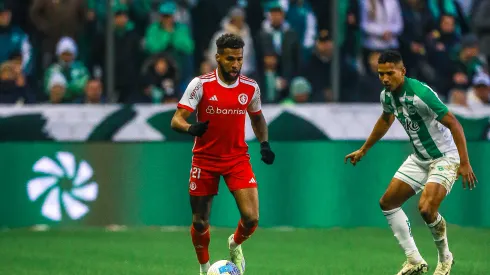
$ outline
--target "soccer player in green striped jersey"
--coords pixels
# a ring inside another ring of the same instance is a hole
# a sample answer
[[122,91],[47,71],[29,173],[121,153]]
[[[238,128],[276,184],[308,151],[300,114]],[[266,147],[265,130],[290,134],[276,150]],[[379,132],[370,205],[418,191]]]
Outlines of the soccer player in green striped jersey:
[[452,254],[449,249],[446,231],[446,223],[438,210],[441,203],[449,193],[455,181],[462,175],[463,181],[463,188],[473,189],[477,181],[469,161],[464,133],[461,125],[455,117],[441,101],[431,88],[418,80],[409,78],[405,76],[406,71],[400,53],[393,51],[388,51],[381,54],[378,61],[378,70],[379,78],[385,88],[381,93],[380,99],[383,107],[383,111],[368,139],[360,149],[346,156],[344,162],[350,161],[354,166],[364,156],[373,145],[385,135],[396,118],[401,123],[410,139],[414,153],[409,156],[396,172],[385,193],[380,200],[380,206],[394,234],[408,258],[397,275],[422,274],[428,272],[428,265],[418,251],[411,232],[409,219],[401,208],[404,202],[417,193],[422,192],[419,204],[419,210],[424,220],[432,233],[438,252],[438,263],[433,275],[449,275],[454,262]]

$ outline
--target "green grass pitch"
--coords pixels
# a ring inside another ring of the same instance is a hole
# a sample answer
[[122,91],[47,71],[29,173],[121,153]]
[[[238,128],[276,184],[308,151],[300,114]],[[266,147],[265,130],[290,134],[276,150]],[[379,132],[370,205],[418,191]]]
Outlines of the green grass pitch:
[[[17,275],[96,275],[100,274],[129,275],[197,275],[199,270],[188,232],[184,229],[174,231],[162,230],[155,228],[143,228],[117,232],[112,232],[101,229],[52,230],[44,232],[35,232],[23,229],[0,232],[0,274]],[[282,274],[327,274],[343,275],[396,274],[405,258],[390,230],[374,228],[330,229],[303,229],[281,230],[259,228],[253,237],[246,242],[243,247],[247,262],[247,274],[252,275]],[[450,247],[455,256],[456,264],[451,274],[458,275],[481,275],[490,274],[490,229],[475,229],[450,226],[448,230]],[[413,231],[418,247],[430,266],[432,275],[437,259],[437,253],[428,229],[423,227],[415,227]],[[210,250],[212,261],[227,259],[226,239],[234,229],[212,228]]]

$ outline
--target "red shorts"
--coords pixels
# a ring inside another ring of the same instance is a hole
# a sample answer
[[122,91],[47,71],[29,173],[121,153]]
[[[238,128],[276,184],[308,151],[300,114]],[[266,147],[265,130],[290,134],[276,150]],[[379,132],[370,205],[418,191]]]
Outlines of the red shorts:
[[257,182],[250,163],[249,161],[243,161],[234,165],[221,168],[216,168],[211,171],[193,165],[190,172],[189,189],[190,195],[198,196],[217,195],[220,177],[223,176],[226,184],[231,192],[234,191],[247,188],[257,188]]

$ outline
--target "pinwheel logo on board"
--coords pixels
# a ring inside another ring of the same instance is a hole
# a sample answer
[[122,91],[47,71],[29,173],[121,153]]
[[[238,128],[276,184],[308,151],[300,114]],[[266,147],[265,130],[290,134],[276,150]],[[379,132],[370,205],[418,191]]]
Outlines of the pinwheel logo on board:
[[55,160],[46,156],[39,159],[33,166],[32,171],[40,175],[28,181],[27,186],[27,192],[29,198],[32,202],[43,199],[42,203],[41,214],[48,219],[54,221],[61,221],[66,218],[73,220],[78,220],[85,216],[90,210],[88,203],[95,200],[98,194],[98,186],[96,182],[92,180],[93,170],[88,161],[82,160],[77,164],[75,157],[71,152],[57,152]]

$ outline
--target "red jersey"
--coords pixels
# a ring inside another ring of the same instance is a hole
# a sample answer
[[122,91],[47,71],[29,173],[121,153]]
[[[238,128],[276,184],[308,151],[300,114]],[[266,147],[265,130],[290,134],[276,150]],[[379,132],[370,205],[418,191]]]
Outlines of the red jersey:
[[197,165],[200,163],[208,161],[218,162],[223,163],[243,158],[249,159],[248,150],[248,146],[245,141],[245,122],[247,113],[255,114],[259,114],[261,110],[260,90],[256,81],[241,75],[234,84],[228,85],[219,79],[217,69],[214,72],[194,78],[188,86],[178,105],[178,108],[183,108],[192,112],[196,110],[197,121],[209,121],[208,129],[201,138],[196,136],[193,149],[193,163]]

